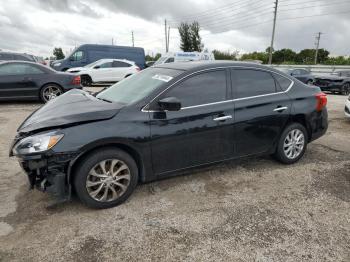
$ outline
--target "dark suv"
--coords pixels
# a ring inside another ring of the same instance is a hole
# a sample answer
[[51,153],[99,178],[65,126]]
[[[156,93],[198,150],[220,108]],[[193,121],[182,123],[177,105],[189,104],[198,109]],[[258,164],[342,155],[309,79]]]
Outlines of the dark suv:
[[308,143],[322,136],[326,131],[328,126],[326,105],[327,99],[318,87],[308,86],[276,70],[255,64],[215,61],[217,62],[195,62],[166,64],[149,68],[108,88],[95,96],[80,90],[73,90],[51,101],[27,118],[21,126],[11,148],[10,155],[15,155],[28,176],[31,185],[50,192],[61,198],[69,198],[71,192],[76,192],[81,201],[93,208],[106,208],[120,204],[130,196],[138,182],[147,182],[181,173],[189,169],[245,156],[261,154],[270,154],[283,163],[290,164],[297,162],[303,155]]

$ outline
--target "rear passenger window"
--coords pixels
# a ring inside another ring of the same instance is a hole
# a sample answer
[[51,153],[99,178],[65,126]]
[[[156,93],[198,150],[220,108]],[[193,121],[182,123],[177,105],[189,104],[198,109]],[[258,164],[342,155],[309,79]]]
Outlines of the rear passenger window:
[[166,97],[176,97],[181,101],[182,107],[186,107],[200,105],[217,102],[225,101],[227,97],[226,78],[226,72],[223,70],[217,70],[198,74],[187,79],[182,82],[166,93]]
[[273,75],[282,91],[286,91],[290,86],[292,83],[292,81],[285,77],[278,74],[273,74]]
[[124,62],[118,61],[114,61],[113,63],[113,67],[131,67],[131,64],[126,63]]
[[232,85],[236,95],[234,96],[237,98],[242,98],[255,96],[269,94],[276,92],[276,84],[274,79],[270,73],[268,72],[250,69],[236,69],[232,70],[233,74],[232,81],[233,81]]

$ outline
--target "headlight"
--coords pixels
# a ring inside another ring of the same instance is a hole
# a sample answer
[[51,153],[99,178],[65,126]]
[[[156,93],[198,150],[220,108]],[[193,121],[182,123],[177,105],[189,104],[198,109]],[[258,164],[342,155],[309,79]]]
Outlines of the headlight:
[[14,146],[13,153],[14,155],[23,154],[27,154],[41,152],[48,150],[55,146],[62,138],[65,135],[61,134],[57,134],[56,132],[49,132],[51,133],[47,133],[39,135],[30,136],[25,138],[21,140]]
[[61,65],[61,63],[55,63],[53,66],[57,67]]

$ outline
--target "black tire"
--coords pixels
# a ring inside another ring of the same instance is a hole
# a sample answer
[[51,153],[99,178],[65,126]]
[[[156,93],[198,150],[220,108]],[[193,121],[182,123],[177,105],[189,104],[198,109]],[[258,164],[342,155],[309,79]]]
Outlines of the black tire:
[[57,90],[56,97],[63,94],[64,92],[61,86],[58,85],[53,83],[51,83],[44,85],[40,90],[39,96],[40,100],[44,103],[46,103],[55,97],[50,98],[47,96],[47,92],[48,92],[50,88],[53,89]]
[[81,83],[83,87],[88,87],[92,85],[92,78],[88,75],[81,75]]
[[[109,208],[114,207],[122,203],[127,200],[134,190],[137,185],[138,181],[138,168],[136,163],[132,157],[128,154],[120,149],[112,148],[106,148],[104,149],[100,149],[91,153],[82,159],[78,165],[75,172],[73,182],[74,187],[77,195],[81,202],[91,208],[100,209]],[[89,193],[87,187],[87,181],[90,171],[96,167],[101,161],[108,160],[116,159],[121,161],[126,164],[130,172],[130,180],[125,191],[117,199],[110,201],[98,201],[93,198]]]
[[[300,160],[303,156],[307,148],[308,140],[308,134],[306,128],[302,125],[298,123],[292,123],[285,128],[281,135],[278,143],[277,146],[275,154],[273,156],[280,162],[286,164],[292,164]],[[289,158],[286,153],[285,150],[285,142],[287,137],[290,133],[290,132],[294,130],[298,130],[303,134],[304,138],[303,143],[303,147],[299,154],[294,158]]]
[[341,93],[342,95],[346,95],[346,96],[350,94],[350,83],[345,83],[342,87]]
[[313,85],[314,83],[315,82],[311,79],[310,79],[306,81],[306,84],[309,85]]

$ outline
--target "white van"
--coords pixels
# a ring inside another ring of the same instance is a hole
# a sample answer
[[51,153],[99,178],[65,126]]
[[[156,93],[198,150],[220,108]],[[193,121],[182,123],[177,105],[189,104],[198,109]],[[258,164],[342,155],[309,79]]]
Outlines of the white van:
[[169,52],[159,58],[155,63],[155,65],[176,62],[181,62],[196,61],[209,60],[207,61],[215,60],[214,54],[211,52],[205,51],[203,52]]

